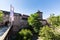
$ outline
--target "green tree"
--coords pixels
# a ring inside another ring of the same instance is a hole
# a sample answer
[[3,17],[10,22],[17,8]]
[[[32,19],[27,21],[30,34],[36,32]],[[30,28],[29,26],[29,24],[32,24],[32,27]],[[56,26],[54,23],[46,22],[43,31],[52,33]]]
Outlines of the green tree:
[[18,33],[18,37],[17,35],[16,40],[32,40],[32,35],[33,35],[31,31],[27,29],[23,29]]
[[3,13],[4,12],[0,11],[0,22],[4,21],[3,20]]
[[29,26],[30,25],[31,25],[36,33],[38,33],[40,28],[42,25],[40,21],[38,13],[34,13],[33,15],[32,13],[28,19]]
[[60,16],[56,16],[52,14],[53,15],[50,15],[49,19],[48,17],[48,22],[53,26],[59,26],[60,24]]
[[53,29],[47,26],[43,26],[45,27],[42,27],[39,34],[41,38],[42,36],[43,40],[55,40],[55,36],[53,32]]

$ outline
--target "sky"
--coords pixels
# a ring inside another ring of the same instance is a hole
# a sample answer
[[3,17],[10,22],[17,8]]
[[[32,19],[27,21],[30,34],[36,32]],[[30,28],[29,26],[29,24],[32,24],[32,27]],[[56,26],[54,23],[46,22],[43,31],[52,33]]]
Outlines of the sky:
[[15,12],[28,15],[32,14],[38,11],[39,9],[42,13],[43,11],[43,18],[45,19],[49,17],[50,15],[50,14],[54,13],[56,15],[60,15],[60,0],[0,0],[0,10],[10,11],[10,6],[11,4],[14,8],[14,12]]

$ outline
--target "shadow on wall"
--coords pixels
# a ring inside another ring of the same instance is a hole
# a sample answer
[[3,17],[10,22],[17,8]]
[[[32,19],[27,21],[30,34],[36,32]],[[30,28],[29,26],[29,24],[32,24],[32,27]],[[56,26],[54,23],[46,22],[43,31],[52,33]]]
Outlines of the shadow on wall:
[[8,27],[10,23],[11,22],[7,21],[4,23],[5,24],[3,25]]

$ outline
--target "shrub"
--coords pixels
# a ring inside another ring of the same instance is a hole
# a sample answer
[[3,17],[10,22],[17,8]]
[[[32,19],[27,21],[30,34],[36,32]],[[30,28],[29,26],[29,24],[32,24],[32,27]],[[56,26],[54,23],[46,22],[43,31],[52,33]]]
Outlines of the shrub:
[[26,29],[23,29],[19,32],[18,36],[18,40],[31,40],[32,38],[32,34],[30,30]]
[[53,32],[52,28],[51,28],[47,26],[43,26],[45,27],[41,28],[40,33],[39,32],[40,37],[44,37],[44,39],[42,40],[52,40],[55,36]]
[[4,12],[0,11],[0,22],[4,21],[3,20],[3,13]]

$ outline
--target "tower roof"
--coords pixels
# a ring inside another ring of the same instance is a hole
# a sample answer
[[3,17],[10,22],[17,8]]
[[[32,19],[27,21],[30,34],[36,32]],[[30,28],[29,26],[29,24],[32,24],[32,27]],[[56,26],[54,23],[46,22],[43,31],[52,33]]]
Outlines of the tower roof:
[[37,12],[38,13],[42,13],[39,9]]

